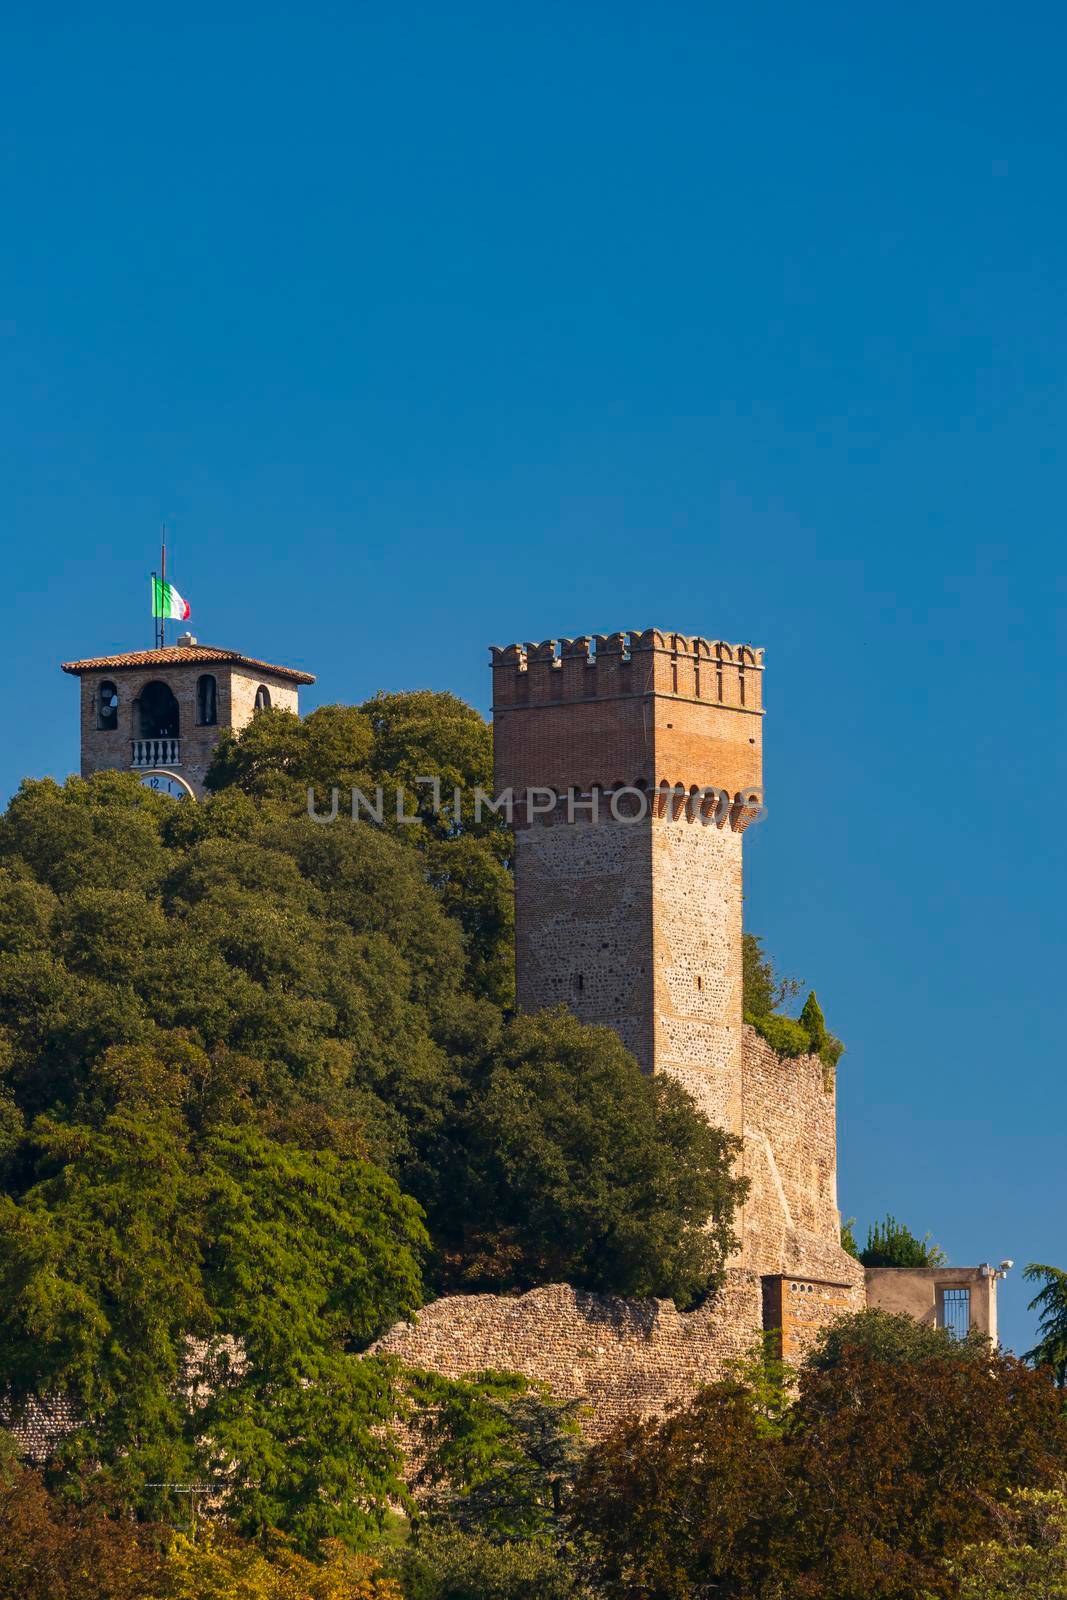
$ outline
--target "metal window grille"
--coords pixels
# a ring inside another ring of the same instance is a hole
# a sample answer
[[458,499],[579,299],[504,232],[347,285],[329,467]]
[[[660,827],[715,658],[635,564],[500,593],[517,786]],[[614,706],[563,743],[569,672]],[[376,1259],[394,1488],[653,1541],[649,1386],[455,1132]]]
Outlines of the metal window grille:
[[957,1339],[964,1339],[970,1331],[970,1289],[966,1287],[943,1288],[940,1292],[941,1304],[941,1326],[946,1329]]

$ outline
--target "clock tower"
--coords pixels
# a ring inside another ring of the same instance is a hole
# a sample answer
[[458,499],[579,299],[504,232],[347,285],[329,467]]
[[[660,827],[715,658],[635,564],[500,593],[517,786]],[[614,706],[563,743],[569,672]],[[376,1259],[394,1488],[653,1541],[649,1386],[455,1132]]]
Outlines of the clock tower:
[[182,798],[202,798],[204,779],[214,750],[224,730],[246,727],[257,710],[272,707],[298,712],[298,687],[315,682],[312,674],[248,657],[236,651],[202,645],[190,634],[184,634],[176,645],[62,663],[62,670],[81,679],[81,776],[107,769],[131,770],[141,776],[147,787]]

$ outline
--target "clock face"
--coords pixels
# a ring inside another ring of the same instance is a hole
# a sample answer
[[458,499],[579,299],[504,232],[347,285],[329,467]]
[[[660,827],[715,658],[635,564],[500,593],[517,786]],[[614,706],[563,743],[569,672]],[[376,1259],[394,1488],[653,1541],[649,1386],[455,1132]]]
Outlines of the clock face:
[[184,785],[171,775],[163,772],[147,772],[140,779],[140,785],[158,793],[168,795],[178,800],[184,800],[189,798],[189,794]]

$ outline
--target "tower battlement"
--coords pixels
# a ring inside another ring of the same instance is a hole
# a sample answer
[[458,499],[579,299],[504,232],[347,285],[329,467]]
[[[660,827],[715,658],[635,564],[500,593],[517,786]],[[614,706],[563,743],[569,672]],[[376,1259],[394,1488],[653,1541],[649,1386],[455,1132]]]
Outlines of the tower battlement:
[[716,787],[736,796],[762,787],[763,650],[654,628],[497,647],[492,647],[496,791],[512,788],[517,794],[538,786],[556,790],[637,787]]
[[494,707],[556,703],[622,695],[665,694],[762,713],[763,651],[750,646],[654,629],[643,629],[490,647],[492,656]]

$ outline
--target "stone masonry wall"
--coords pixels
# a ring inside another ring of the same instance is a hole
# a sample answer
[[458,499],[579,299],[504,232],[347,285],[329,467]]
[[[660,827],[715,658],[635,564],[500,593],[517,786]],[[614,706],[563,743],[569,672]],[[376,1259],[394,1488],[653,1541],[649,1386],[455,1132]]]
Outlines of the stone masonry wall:
[[725,1375],[728,1363],[748,1353],[761,1329],[761,1286],[757,1275],[734,1270],[713,1302],[695,1311],[680,1314],[670,1300],[637,1301],[586,1293],[556,1283],[516,1297],[484,1295],[447,1297],[424,1308],[413,1323],[398,1323],[374,1348],[454,1378],[492,1369],[513,1371],[547,1383],[558,1398],[580,1398],[589,1408],[582,1427],[590,1439],[602,1438],[625,1415],[660,1416],[673,1404],[686,1402],[703,1386]]
[[652,975],[651,865],[647,822],[638,825],[553,821],[517,830],[515,837],[516,918],[516,964],[519,1006],[531,1012],[564,1003],[584,1022],[612,1027],[646,1072],[652,1067],[651,1001]]
[[862,1289],[864,1269],[840,1247],[840,1216],[837,1203],[836,1096],[833,1081],[824,1082],[824,1067],[816,1056],[782,1059],[751,1027],[744,1027],[743,1074],[744,1151],[741,1169],[751,1188],[741,1214],[742,1264],[762,1275],[793,1274]]
[[742,1128],[742,833],[700,815],[653,816],[647,825],[652,865],[653,949],[654,1071],[669,1073],[687,1089],[711,1124],[740,1135]]
[[425,1307],[412,1323],[397,1324],[378,1345],[408,1362],[458,1377],[491,1368],[516,1371],[548,1383],[559,1397],[581,1399],[592,1409],[585,1428],[596,1439],[626,1414],[661,1415],[671,1403],[688,1401],[700,1387],[725,1375],[728,1363],[751,1350],[762,1329],[782,1329],[786,1359],[800,1360],[822,1327],[844,1312],[861,1309],[866,1302],[863,1267],[840,1248],[836,1187],[835,1097],[817,1057],[783,1060],[749,1027],[743,1029],[745,1128],[743,1167],[753,1186],[737,1224],[743,1245],[722,1289],[707,1306],[682,1314],[668,1301],[636,1301],[584,1293],[556,1284],[518,1296],[451,1296]]

